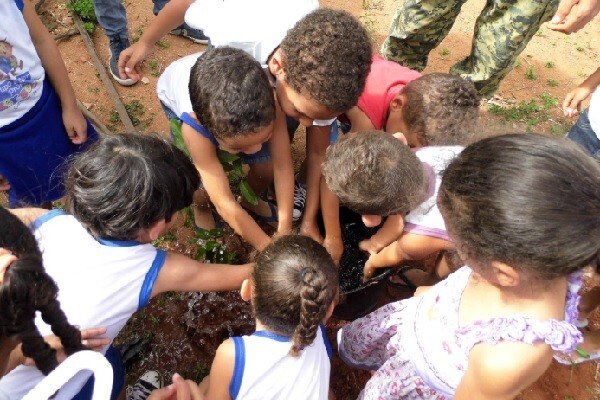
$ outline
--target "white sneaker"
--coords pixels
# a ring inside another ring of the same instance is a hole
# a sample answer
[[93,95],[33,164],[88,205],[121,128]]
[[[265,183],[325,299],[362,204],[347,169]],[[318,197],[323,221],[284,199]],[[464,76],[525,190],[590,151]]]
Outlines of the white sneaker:
[[159,376],[158,372],[154,371],[147,371],[142,375],[134,385],[127,386],[126,391],[126,400],[145,400],[149,397],[153,390],[158,389],[162,387]]
[[301,217],[305,206],[306,200],[306,185],[298,182],[295,179],[294,186],[294,200],[293,217],[293,221],[298,221]]

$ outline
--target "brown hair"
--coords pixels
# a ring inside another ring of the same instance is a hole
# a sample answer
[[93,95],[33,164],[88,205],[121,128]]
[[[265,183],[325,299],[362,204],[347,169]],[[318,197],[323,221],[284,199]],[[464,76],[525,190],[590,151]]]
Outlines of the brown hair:
[[366,78],[370,69],[372,54],[372,48],[369,36],[363,25],[348,12],[323,8],[314,11],[302,18],[288,33],[280,45],[284,66],[286,82],[296,91],[311,98],[334,112],[344,112],[356,105],[365,85]]
[[309,237],[297,235],[288,235],[277,239],[265,248],[258,258],[252,277],[254,285],[252,303],[256,318],[270,330],[281,335],[292,337],[291,355],[297,356],[301,349],[311,344],[314,340],[320,323],[324,321],[327,311],[338,291],[338,280],[337,269],[326,249]]
[[401,92],[406,98],[406,102],[403,108],[403,117],[407,127],[408,133],[416,135],[424,145],[467,145],[474,131],[479,115],[480,98],[473,84],[459,76],[443,73],[430,73],[410,82]]
[[482,140],[468,147],[452,161],[443,174],[438,200],[448,231],[455,240],[462,257],[473,266],[484,268],[492,261],[500,261],[520,270],[528,270],[543,279],[552,279],[572,273],[597,260],[600,248],[600,168],[595,161],[569,140],[531,134],[510,134]]
[[359,214],[366,215],[379,215],[406,214],[423,201],[425,194],[425,183],[423,165],[410,148],[388,133],[373,131],[351,133],[328,148],[322,169],[327,185],[339,198],[340,202]]

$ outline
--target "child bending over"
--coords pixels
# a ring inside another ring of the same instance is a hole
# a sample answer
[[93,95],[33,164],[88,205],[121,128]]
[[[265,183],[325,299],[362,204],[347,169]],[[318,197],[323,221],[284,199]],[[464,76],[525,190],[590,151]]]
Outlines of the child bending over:
[[[433,156],[435,160],[430,159],[437,150],[418,150],[426,146],[464,146],[471,140],[479,112],[479,97],[472,83],[457,76],[441,73],[435,73],[422,76],[409,82],[403,89],[392,96],[380,96],[364,91],[357,107],[350,113],[353,131],[357,131],[354,126],[383,126],[388,133],[400,133],[399,137],[412,148],[417,150],[417,154],[423,161],[431,164],[436,170],[441,170],[446,162],[444,157]],[[324,244],[336,262],[340,260],[343,247],[338,212],[339,202],[323,182],[322,186],[322,208],[326,234]],[[399,238],[403,231],[404,224],[400,215],[389,214],[383,226],[370,238],[360,243],[361,249],[375,255]],[[374,123],[375,119],[367,113],[368,109],[385,106],[380,103],[375,103],[373,99],[377,99],[381,102],[386,98],[391,99],[385,113],[387,119],[382,122]],[[428,254],[432,254],[447,247],[447,243],[436,240],[441,245]],[[391,259],[392,263],[387,265],[396,264],[408,258],[400,256]],[[433,238],[445,240],[445,236],[434,235]],[[413,210],[403,206],[405,212]],[[388,215],[374,212],[368,214]]]
[[[120,76],[139,79],[139,64],[150,52],[154,43],[185,20],[187,24],[204,32],[215,46],[228,45],[245,50],[260,62],[274,88],[277,114],[274,129],[275,137],[278,130],[294,133],[299,123],[307,128],[305,169],[305,187],[293,180],[275,180],[276,185],[287,185],[277,196],[285,195],[291,199],[291,186],[294,186],[294,219],[300,218],[305,209],[300,231],[320,242],[322,238],[316,223],[320,202],[321,165],[328,145],[337,135],[336,117],[356,105],[364,86],[371,62],[372,48],[369,36],[363,25],[349,13],[340,10],[318,9],[318,2],[314,0],[289,0],[283,8],[279,0],[249,1],[245,0],[219,1],[171,0],[146,29],[138,42],[122,52],[119,61]],[[283,206],[284,199],[278,198],[279,207]],[[289,221],[279,221],[280,227]]]
[[[329,390],[331,347],[323,325],[333,311],[335,298],[338,292],[338,274],[331,258],[325,249],[315,241],[305,236],[291,235],[279,238],[266,247],[257,260],[251,278],[244,281],[241,287],[241,296],[246,301],[250,301],[256,320],[256,331],[251,335],[227,339],[218,348],[209,375],[199,384],[199,390],[206,398],[215,400],[246,399],[327,399]],[[156,390],[150,398],[165,398],[181,394],[171,387]]]
[[[446,230],[444,221],[436,204],[437,192],[441,182],[441,174],[449,162],[463,149],[459,146],[435,146],[425,147],[414,152],[397,137],[381,132],[355,132],[331,146],[328,150],[323,168],[324,175],[327,186],[340,199],[341,203],[363,216],[363,222],[368,226],[376,226],[381,223],[381,216],[391,215],[398,216],[399,239],[377,253],[373,252],[365,266],[365,277],[370,277],[376,268],[396,265],[405,260],[423,260],[441,250],[454,248]],[[443,275],[448,273],[439,269],[436,273]]]
[[[41,250],[46,271],[55,280],[59,290],[58,300],[70,322],[84,328],[102,325],[107,328],[106,336],[111,340],[115,338],[132,314],[145,306],[152,297],[167,291],[214,291],[235,289],[251,274],[251,266],[233,266],[199,263],[183,255],[157,249],[150,243],[163,235],[176,221],[180,210],[191,204],[193,194],[200,182],[197,171],[187,156],[180,150],[157,136],[128,134],[103,138],[75,160],[68,172],[67,183],[66,213],[60,210],[47,211],[36,209],[22,210],[23,218],[30,222]],[[0,394],[6,394],[10,398],[20,398],[43,377],[35,368],[19,366],[0,381]],[[74,399],[86,381],[86,376],[78,376],[60,389],[59,398]],[[116,349],[105,346],[106,355],[115,370],[122,374],[113,389],[113,399],[119,394],[123,381],[123,371]],[[49,328],[39,317],[35,324],[43,335],[49,333]],[[77,398],[88,398],[90,387],[86,386]]]
[[[183,140],[202,179],[202,188],[197,191],[194,197],[194,213],[196,226],[211,230],[215,225],[209,203],[213,202],[219,215],[241,236],[255,247],[261,249],[270,242],[270,238],[254,221],[249,212],[268,222],[279,222],[278,233],[286,233],[291,230],[292,216],[291,185],[287,185],[288,194],[281,194],[287,187],[280,182],[291,182],[293,171],[290,149],[289,137],[285,131],[274,129],[276,111],[273,90],[259,63],[242,50],[229,47],[208,49],[204,54],[193,54],[172,63],[161,76],[157,85],[158,96],[165,109],[168,118],[181,121]],[[275,176],[275,186],[279,206],[277,211],[274,205],[259,198],[256,206],[245,201],[240,205],[231,191],[228,178],[219,160],[218,149],[239,154],[244,163],[250,164],[247,180],[255,193],[262,193]]]
[[600,233],[600,191],[600,167],[572,143],[540,135],[514,134],[485,139],[466,148],[445,170],[438,198],[441,210],[457,249],[466,265],[435,286],[420,288],[416,297],[390,304],[344,327],[339,333],[339,355],[345,362],[356,367],[376,371],[360,395],[360,399],[426,398],[431,399],[512,399],[539,378],[550,365],[554,352],[570,353],[582,341],[582,335],[573,324],[577,317],[577,304],[582,268],[598,259],[600,247],[596,239]]
[[61,168],[65,159],[74,153],[82,150],[84,143],[94,140],[97,136],[91,125],[85,119],[77,106],[75,96],[64,64],[55,42],[38,16],[29,0],[7,0],[0,3],[0,13],[4,20],[0,27],[0,190],[9,190],[9,203],[12,208],[24,204],[45,206],[64,195],[63,176],[65,171]]

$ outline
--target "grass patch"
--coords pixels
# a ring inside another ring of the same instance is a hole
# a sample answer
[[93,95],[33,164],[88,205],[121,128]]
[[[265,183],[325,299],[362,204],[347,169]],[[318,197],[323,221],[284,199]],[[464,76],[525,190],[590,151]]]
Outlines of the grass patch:
[[551,79],[547,80],[547,85],[550,87],[558,87],[559,85],[558,81],[555,79]]
[[448,48],[444,48],[440,50],[440,55],[445,56],[450,55],[451,53],[449,49]]
[[527,101],[523,100],[515,106],[505,107],[497,105],[491,105],[487,108],[489,112],[510,121],[515,121],[524,122],[530,127],[549,120],[550,116],[548,110],[558,104],[558,100],[554,97],[547,93],[542,93],[539,97],[539,99],[534,99]]
[[86,31],[90,34],[94,32],[97,22],[94,6],[92,0],[72,0],[67,4],[67,8],[72,12],[79,16],[83,22],[83,26]]
[[537,80],[537,75],[535,74],[534,67],[532,66],[528,66],[525,73],[525,78],[529,80]]
[[555,68],[554,67],[555,65],[553,61],[548,61],[547,63],[546,61],[545,67],[549,69]]

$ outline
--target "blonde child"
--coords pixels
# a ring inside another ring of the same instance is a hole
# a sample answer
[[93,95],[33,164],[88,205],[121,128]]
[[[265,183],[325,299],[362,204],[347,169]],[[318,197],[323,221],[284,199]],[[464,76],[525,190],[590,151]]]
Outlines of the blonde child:
[[63,177],[64,173],[63,165],[65,158],[83,149],[83,145],[95,139],[97,135],[78,108],[73,90],[66,69],[54,40],[36,13],[29,0],[8,0],[0,2],[0,13],[5,21],[0,26],[0,190],[9,190],[9,203],[12,208],[23,204],[45,206],[64,195]]
[[600,207],[600,167],[572,143],[544,136],[525,134],[511,134],[483,140],[466,148],[445,170],[438,198],[441,210],[457,249],[466,265],[435,286],[420,288],[416,297],[387,305],[363,318],[354,321],[339,332],[339,351],[341,358],[351,365],[376,371],[358,398],[367,399],[427,398],[432,399],[512,399],[539,378],[549,366],[555,351],[569,353],[582,341],[581,334],[573,324],[576,320],[580,271],[598,258],[600,247],[596,239],[600,233],[598,214]]

